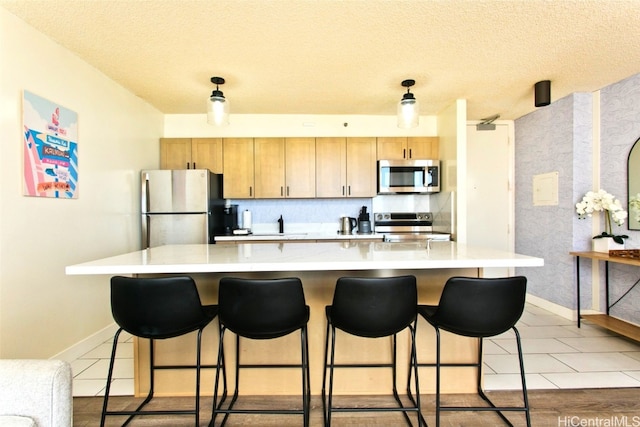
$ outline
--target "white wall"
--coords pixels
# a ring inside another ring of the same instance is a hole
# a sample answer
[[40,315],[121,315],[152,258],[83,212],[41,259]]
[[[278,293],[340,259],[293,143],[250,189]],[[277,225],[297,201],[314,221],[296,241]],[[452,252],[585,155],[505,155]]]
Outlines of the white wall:
[[[54,42],[0,8],[0,129],[2,149],[0,166],[0,358],[42,358],[51,357],[100,330],[113,322],[110,311],[108,277],[65,276],[64,267],[68,265],[139,249],[137,181],[139,169],[157,167],[159,156],[158,140],[163,130],[163,115]],[[25,89],[78,113],[79,199],[73,200],[28,197],[22,196],[22,93]]]
[[334,115],[253,115],[249,114],[241,115],[234,114],[231,110],[230,126],[219,128],[206,124],[206,114],[181,115],[177,114],[165,116],[164,136],[169,138],[174,137],[296,137],[315,136],[319,137],[356,136],[437,136],[436,116],[421,116],[419,126],[412,129],[401,129],[397,127],[396,116]]
[[[443,192],[439,195],[452,195],[447,201],[453,216],[451,230],[453,239],[461,243],[466,243],[466,217],[467,213],[466,204],[466,164],[467,160],[466,151],[467,142],[466,133],[466,100],[458,100],[438,115],[438,126],[440,143],[441,175]],[[444,204],[444,201],[439,201],[439,204]]]
[[[330,137],[341,136],[345,137],[360,136],[437,136],[436,116],[421,116],[419,127],[411,129],[398,129],[395,115],[381,116],[349,115],[238,115],[231,112],[230,125],[221,129],[206,124],[206,114],[180,115],[165,115],[165,137]],[[307,229],[305,223],[313,223],[314,229],[337,230],[340,217],[345,215],[357,217],[362,206],[366,206],[369,212],[414,210],[428,211],[431,196],[403,196],[390,195],[371,198],[316,199],[232,200],[240,212],[246,209],[253,213],[253,225],[263,230],[277,231],[276,219],[282,214],[285,222],[285,230]],[[390,105],[395,113],[394,104],[390,99]]]

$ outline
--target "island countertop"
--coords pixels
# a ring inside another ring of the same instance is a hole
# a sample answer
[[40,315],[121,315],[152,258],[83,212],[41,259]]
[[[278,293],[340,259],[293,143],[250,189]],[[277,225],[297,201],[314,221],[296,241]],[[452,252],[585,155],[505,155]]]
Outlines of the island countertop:
[[[419,304],[436,304],[447,277],[458,276],[480,277],[486,267],[538,267],[544,265],[544,259],[514,253],[469,246],[449,241],[431,241],[429,249],[424,242],[398,243],[358,240],[338,242],[294,242],[182,245],[169,245],[142,250],[65,267],[68,275],[134,275],[189,274],[196,280],[203,303],[216,305],[219,279],[225,275],[236,274],[240,277],[273,278],[282,276],[299,277],[304,285],[305,299],[310,308],[309,341],[312,392],[315,396],[321,394],[323,354],[325,324],[324,309],[331,301],[335,284],[339,277],[350,276],[380,277],[409,274],[416,276]],[[257,340],[243,340],[244,351],[256,359],[254,363],[280,363],[283,359],[294,360],[300,345],[294,333],[270,345]],[[336,394],[387,394],[388,383],[380,382],[374,367],[363,370],[347,370],[343,382],[335,387]],[[299,392],[299,381],[288,375],[274,375],[270,369],[255,369],[243,375],[252,375],[244,388],[246,394],[265,394],[262,384],[277,384],[278,394],[291,395]],[[389,363],[391,340],[375,340],[346,336],[342,338],[352,358],[378,356],[381,362]],[[134,343],[135,395],[142,396],[148,389],[149,342],[135,339]],[[477,353],[477,340],[463,337],[449,337],[442,351],[447,360],[472,361]],[[164,373],[165,380],[156,383],[156,396],[183,396],[193,392],[183,370]],[[177,363],[192,363],[196,353],[190,336],[157,342],[159,352],[175,355]],[[447,383],[450,392],[471,393],[476,387],[474,374],[459,375],[460,368],[449,368],[455,373]],[[398,360],[409,360],[410,350],[407,332],[398,341]],[[210,328],[205,332],[206,348],[217,348],[217,328]],[[421,391],[433,393],[433,382],[421,380]],[[213,372],[208,369],[201,380],[207,384],[213,384]],[[406,378],[408,365],[399,364],[398,378]],[[429,334],[427,327],[421,334]],[[420,337],[422,342],[430,337]],[[103,283],[110,283],[105,276]]]
[[87,262],[66,267],[66,275],[84,275],[198,273],[305,271],[370,270],[391,269],[397,270],[508,267],[535,267],[544,265],[544,259],[514,253],[460,244],[450,241],[432,241],[427,249],[425,243],[405,243],[373,242],[356,242],[268,243],[252,243],[232,245],[201,244],[189,245],[166,245]]

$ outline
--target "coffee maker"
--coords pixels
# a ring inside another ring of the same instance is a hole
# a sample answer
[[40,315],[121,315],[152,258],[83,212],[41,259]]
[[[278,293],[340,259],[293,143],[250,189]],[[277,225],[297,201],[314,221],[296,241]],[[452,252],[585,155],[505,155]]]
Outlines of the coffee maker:
[[370,218],[369,213],[367,213],[367,207],[363,206],[360,212],[358,219],[358,234],[368,234],[372,233]]
[[232,235],[234,230],[238,229],[238,205],[229,205],[219,206],[213,213],[215,226],[214,233],[216,235]]

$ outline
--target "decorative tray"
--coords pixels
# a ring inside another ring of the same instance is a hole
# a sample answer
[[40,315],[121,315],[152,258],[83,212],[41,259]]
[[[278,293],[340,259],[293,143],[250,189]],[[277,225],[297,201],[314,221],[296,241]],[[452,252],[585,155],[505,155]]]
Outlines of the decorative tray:
[[614,257],[619,257],[636,259],[640,259],[640,249],[629,249],[625,250],[609,250],[609,256]]

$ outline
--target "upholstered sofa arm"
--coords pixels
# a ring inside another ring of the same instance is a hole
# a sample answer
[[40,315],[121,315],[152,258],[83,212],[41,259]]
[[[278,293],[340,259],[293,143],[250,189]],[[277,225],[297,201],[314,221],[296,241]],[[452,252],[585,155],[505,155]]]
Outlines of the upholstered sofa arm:
[[31,418],[38,427],[71,427],[73,402],[72,393],[72,375],[70,365],[66,362],[55,360],[21,360],[5,359],[0,361],[0,425],[4,425],[3,418],[7,425],[23,425],[25,424],[8,424],[20,417]]

